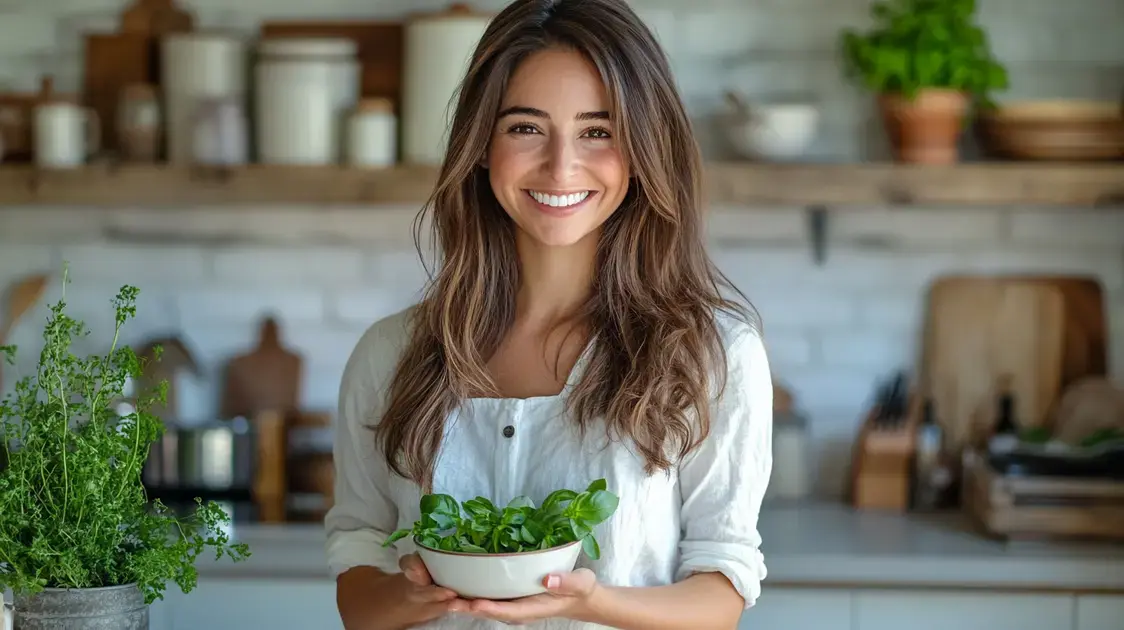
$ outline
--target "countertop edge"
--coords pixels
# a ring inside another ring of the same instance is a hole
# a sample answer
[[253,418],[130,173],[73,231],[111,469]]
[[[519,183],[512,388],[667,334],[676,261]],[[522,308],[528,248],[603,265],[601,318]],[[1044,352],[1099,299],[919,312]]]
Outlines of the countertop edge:
[[[1124,545],[1095,546],[1042,543],[1008,545],[941,524],[936,525],[907,516],[869,515],[832,508],[789,508],[787,513],[773,514],[770,523],[762,523],[767,576],[762,584],[789,587],[815,587],[849,589],[880,588],[923,588],[967,590],[1003,590],[1073,592],[1124,592]],[[324,529],[318,524],[237,526],[231,530],[233,540],[249,544],[252,558],[240,563],[201,557],[197,567],[201,579],[331,580],[326,563]]]

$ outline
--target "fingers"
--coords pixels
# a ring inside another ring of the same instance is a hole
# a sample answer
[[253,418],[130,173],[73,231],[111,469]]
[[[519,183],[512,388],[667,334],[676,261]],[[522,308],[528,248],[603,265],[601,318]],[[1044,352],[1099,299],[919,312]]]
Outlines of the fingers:
[[426,587],[415,587],[408,592],[408,598],[412,603],[425,604],[447,602],[457,599],[457,594],[451,590],[440,587],[432,586]]
[[424,564],[418,555],[414,554],[408,554],[399,559],[399,564],[404,574],[410,582],[419,586],[427,586],[432,585],[432,579]]
[[590,570],[586,568],[579,568],[572,572],[561,574],[552,574],[545,577],[542,583],[552,594],[570,596],[581,596],[589,594],[597,584],[596,575]]

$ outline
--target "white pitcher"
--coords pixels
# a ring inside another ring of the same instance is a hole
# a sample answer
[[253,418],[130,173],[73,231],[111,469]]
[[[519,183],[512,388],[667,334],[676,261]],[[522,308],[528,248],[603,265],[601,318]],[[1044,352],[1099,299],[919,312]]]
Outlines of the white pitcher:
[[35,164],[40,168],[49,169],[59,169],[76,168],[82,166],[90,156],[99,151],[101,138],[100,127],[96,112],[89,108],[63,101],[43,103],[35,108],[34,145]]

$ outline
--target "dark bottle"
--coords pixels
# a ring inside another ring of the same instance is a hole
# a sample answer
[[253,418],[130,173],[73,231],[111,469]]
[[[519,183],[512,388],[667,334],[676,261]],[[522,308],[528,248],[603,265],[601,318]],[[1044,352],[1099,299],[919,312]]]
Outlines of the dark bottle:
[[917,430],[913,477],[913,499],[914,509],[923,511],[941,508],[943,496],[948,487],[948,472],[943,451],[944,441],[943,428],[936,422],[934,401],[927,397],[922,406],[922,415]]
[[1009,453],[1017,448],[1019,441],[1018,435],[1019,431],[1016,421],[1016,412],[1014,395],[1011,391],[1009,378],[1004,378],[1000,384],[1000,393],[997,406],[997,414],[993,432],[988,443],[988,450],[992,453]]

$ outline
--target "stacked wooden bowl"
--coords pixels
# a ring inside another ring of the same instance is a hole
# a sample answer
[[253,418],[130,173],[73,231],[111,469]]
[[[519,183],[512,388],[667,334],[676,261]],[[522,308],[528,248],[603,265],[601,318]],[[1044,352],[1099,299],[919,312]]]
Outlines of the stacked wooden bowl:
[[995,157],[1020,160],[1111,160],[1124,159],[1124,105],[1114,102],[1070,100],[1043,100],[1006,103],[981,112],[976,126],[983,149]]

